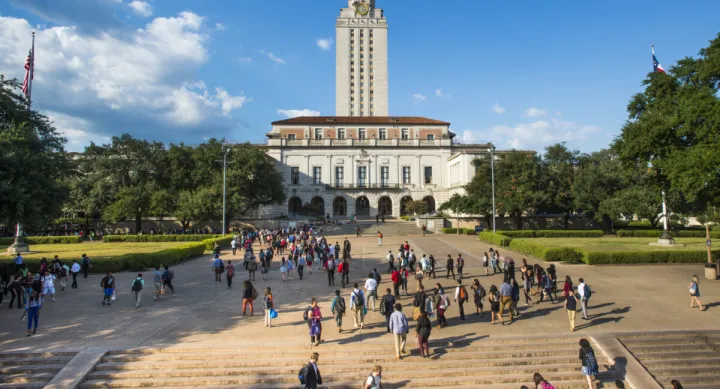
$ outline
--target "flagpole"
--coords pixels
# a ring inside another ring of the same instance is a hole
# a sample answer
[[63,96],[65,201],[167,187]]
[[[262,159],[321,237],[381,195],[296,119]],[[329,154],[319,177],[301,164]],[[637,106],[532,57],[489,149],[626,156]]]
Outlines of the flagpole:
[[28,107],[29,109],[32,103],[32,83],[34,76],[34,69],[35,49],[34,51],[35,43],[35,33],[33,30],[32,35],[31,58],[30,70],[29,71],[30,73],[28,83]]

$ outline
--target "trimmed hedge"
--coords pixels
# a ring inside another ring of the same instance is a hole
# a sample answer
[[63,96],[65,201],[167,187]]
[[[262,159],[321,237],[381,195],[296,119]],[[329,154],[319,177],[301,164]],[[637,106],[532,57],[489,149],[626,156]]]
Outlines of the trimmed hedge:
[[549,248],[545,251],[543,260],[554,262],[559,261],[573,263],[580,263],[585,261],[585,257],[586,253],[581,249],[565,247],[560,248]]
[[602,237],[605,233],[601,230],[509,230],[507,231],[499,231],[500,234],[513,238],[549,238],[570,237],[568,238],[579,237],[585,238],[594,237]]
[[536,257],[541,259],[545,259],[545,253],[548,249],[548,247],[539,243],[533,242],[529,240],[513,239],[510,243],[509,247],[510,249],[518,252]]
[[479,240],[492,244],[499,246],[506,247],[510,245],[512,238],[500,234],[489,232],[479,232]]
[[[647,237],[658,238],[662,234],[663,230],[617,230],[617,237]],[[706,234],[705,231],[699,230],[681,230],[679,231],[669,230],[670,235],[674,237],[690,237],[705,238]],[[720,238],[720,231],[711,231],[710,235],[712,239],[716,239]]]
[[[460,234],[470,235],[474,235],[476,234],[474,228],[460,228]],[[441,232],[445,234],[457,234],[459,229],[455,228],[443,228],[442,227]]]
[[[590,265],[603,264],[636,264],[659,263],[702,263],[707,262],[707,251],[644,251],[640,252],[585,252],[585,262]],[[720,251],[713,251],[712,255],[714,260],[720,259]]]
[[206,250],[213,250],[215,242],[219,244],[221,248],[224,246],[229,246],[233,238],[232,235],[227,235],[224,237],[220,236],[216,238],[208,239],[203,240],[202,243],[204,243],[206,248]]
[[[28,237],[24,237],[25,242],[29,244],[73,244],[82,243],[84,238],[81,236],[32,236]],[[14,243],[16,237],[2,237],[0,240],[0,245],[10,245]]]
[[220,235],[204,234],[169,234],[167,235],[105,235],[103,238],[103,242],[113,243],[114,242],[198,242],[223,236]]

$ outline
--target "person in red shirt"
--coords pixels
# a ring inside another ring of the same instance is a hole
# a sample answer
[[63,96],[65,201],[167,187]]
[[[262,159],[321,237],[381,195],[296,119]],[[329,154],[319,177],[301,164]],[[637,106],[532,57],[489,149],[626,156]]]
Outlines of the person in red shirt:
[[398,269],[394,269],[391,275],[391,279],[393,283],[394,294],[397,299],[399,297],[400,277],[400,273]]
[[345,266],[345,261],[340,261],[337,268],[337,273],[340,274],[341,278],[341,284],[342,288],[345,288],[345,279],[343,275],[344,270]]
[[404,249],[405,251],[409,251],[410,250],[410,246],[408,242],[409,241],[405,241],[404,245]]

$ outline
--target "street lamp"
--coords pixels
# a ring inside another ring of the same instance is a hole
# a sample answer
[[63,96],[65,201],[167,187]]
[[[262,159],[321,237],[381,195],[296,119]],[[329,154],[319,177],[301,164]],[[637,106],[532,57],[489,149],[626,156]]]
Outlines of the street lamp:
[[493,145],[487,150],[490,154],[491,160],[491,173],[492,191],[493,223],[493,233],[496,233],[496,214],[495,195],[495,191],[494,168],[494,156],[495,146]]
[[223,215],[222,220],[223,218],[222,225],[223,229],[222,234],[225,237],[227,229],[226,218],[227,213],[226,210],[226,198],[227,186],[226,182],[227,172],[227,157],[230,151],[230,146],[224,143],[222,147],[223,155]]

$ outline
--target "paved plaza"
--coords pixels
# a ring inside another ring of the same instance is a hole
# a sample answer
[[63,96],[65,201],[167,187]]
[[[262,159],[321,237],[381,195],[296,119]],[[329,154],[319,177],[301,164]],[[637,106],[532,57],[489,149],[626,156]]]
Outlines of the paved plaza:
[[[57,302],[46,301],[40,316],[38,335],[25,337],[26,323],[20,322],[22,310],[5,306],[0,311],[0,344],[6,352],[88,351],[141,348],[234,348],[268,347],[282,356],[281,348],[310,348],[308,328],[302,319],[302,311],[315,296],[324,316],[324,343],[312,349],[322,353],[324,348],[356,348],[362,345],[380,347],[378,355],[393,355],[392,338],[384,333],[384,318],[378,313],[368,312],[363,330],[353,329],[351,314],[345,316],[343,333],[336,333],[329,307],[334,291],[341,288],[338,276],[334,287],[328,287],[326,275],[320,271],[283,283],[278,270],[280,257],[276,256],[266,282],[258,272],[254,285],[260,294],[266,286],[272,288],[279,316],[270,328],[264,327],[259,298],[254,316],[241,316],[241,286],[247,274],[242,272],[242,253],[223,252],[222,259],[237,261],[237,271],[232,290],[224,283],[214,282],[209,255],[174,266],[176,294],[167,293],[160,301],[153,301],[152,270],[143,271],[146,283],[141,307],[136,309],[130,289],[135,272],[117,273],[117,299],[112,306],[101,306],[100,274],[79,279],[79,289],[58,292]],[[715,330],[717,326],[720,283],[701,280],[702,302],[709,308],[704,312],[689,308],[687,285],[691,275],[703,273],[701,265],[595,266],[556,264],[559,281],[570,275],[576,285],[582,276],[594,289],[587,322],[578,316],[577,333],[570,334],[566,312],[561,303],[544,302],[528,307],[521,304],[519,318],[510,325],[491,325],[488,313],[481,317],[473,314],[472,303],[466,305],[467,321],[459,321],[457,304],[453,304],[447,314],[450,326],[432,332],[431,345],[470,343],[484,338],[495,339],[524,337],[553,338],[591,336],[601,340],[606,334],[659,331]],[[350,279],[362,285],[369,271],[376,267],[384,276],[379,291],[392,286],[384,258],[389,249],[396,255],[398,245],[407,240],[417,255],[433,254],[442,266],[448,253],[456,257],[459,252],[466,258],[465,286],[477,277],[486,289],[501,282],[501,274],[485,276],[480,257],[490,247],[472,236],[435,234],[431,235],[387,236],[380,248],[375,237],[349,238],[353,245]],[[444,267],[437,271],[437,281],[453,294],[456,283],[445,277]],[[411,297],[403,297],[404,313],[411,315]],[[525,256],[502,249],[500,254],[513,256],[517,264]],[[344,236],[328,236],[329,242],[342,242]],[[341,291],[349,304],[350,287]],[[409,280],[409,292],[415,292],[414,280]],[[425,280],[427,288],[434,284],[434,280]],[[539,262],[528,257],[529,264]],[[416,348],[413,340],[409,348]]]

